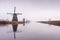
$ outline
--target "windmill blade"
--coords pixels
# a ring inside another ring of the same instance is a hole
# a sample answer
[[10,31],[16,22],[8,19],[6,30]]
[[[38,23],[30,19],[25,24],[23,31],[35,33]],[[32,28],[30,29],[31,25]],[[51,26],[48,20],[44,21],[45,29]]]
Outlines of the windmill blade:
[[13,13],[6,13],[9,14],[13,15]]
[[22,13],[16,13],[14,14],[21,15],[22,15]]
[[[20,15],[22,15],[22,13],[15,13],[15,14]],[[14,13],[6,13],[9,14],[13,15]]]

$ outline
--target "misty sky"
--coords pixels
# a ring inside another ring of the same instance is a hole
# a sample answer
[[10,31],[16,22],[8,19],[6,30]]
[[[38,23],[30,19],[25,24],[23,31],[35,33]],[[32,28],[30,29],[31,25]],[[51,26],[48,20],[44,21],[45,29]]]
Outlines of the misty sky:
[[25,18],[29,20],[44,20],[53,19],[51,20],[56,19],[60,19],[60,0],[0,0],[0,19],[7,19],[11,20],[11,16],[13,15],[7,15],[7,13],[11,13],[15,11],[12,10],[14,10],[14,6],[16,6],[16,12],[22,13],[24,15],[20,16],[22,15],[19,16],[18,14],[18,17],[19,21],[21,17],[21,19],[24,18]]

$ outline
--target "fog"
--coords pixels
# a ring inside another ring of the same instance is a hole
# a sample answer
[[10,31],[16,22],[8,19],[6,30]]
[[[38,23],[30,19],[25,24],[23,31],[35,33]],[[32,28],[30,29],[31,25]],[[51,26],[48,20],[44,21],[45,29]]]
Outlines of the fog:
[[17,13],[21,13],[24,14],[19,16],[18,14],[18,18],[19,20],[23,18],[27,18],[26,19],[35,21],[38,20],[46,20],[50,19],[55,20],[60,20],[60,0],[0,0],[0,19],[6,19],[11,20],[12,19],[12,15],[7,15],[7,13],[13,13],[14,11],[14,6],[16,6],[16,11]]

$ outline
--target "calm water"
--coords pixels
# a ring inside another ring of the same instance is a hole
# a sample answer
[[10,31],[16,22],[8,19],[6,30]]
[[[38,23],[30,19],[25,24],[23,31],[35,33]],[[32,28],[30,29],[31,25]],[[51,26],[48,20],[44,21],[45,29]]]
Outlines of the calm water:
[[58,26],[51,25],[38,23],[28,23],[30,24],[26,24],[24,27],[22,24],[18,24],[17,31],[15,33],[16,38],[15,36],[14,38],[14,34],[12,25],[6,25],[2,26],[1,24],[0,29],[0,40],[60,40],[60,27]]

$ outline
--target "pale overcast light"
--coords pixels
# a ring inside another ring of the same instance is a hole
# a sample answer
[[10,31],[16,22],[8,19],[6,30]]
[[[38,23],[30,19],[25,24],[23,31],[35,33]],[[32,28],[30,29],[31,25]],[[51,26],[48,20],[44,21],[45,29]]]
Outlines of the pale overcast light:
[[19,20],[23,18],[25,18],[29,20],[44,20],[53,19],[51,20],[56,19],[60,19],[60,0],[0,0],[0,19],[7,19],[11,20],[11,14],[10,16],[6,14],[8,13],[12,13],[14,9],[14,6],[16,6],[16,12],[22,13],[24,15],[20,16],[22,15],[18,16],[18,18]]

